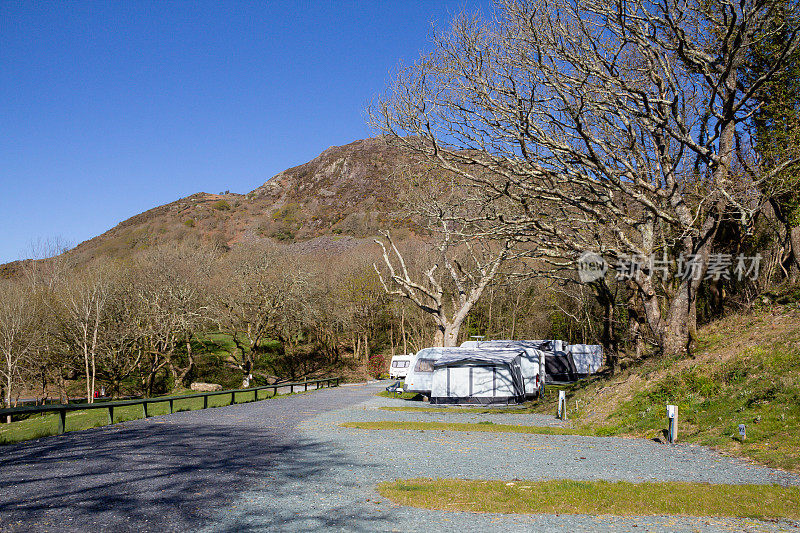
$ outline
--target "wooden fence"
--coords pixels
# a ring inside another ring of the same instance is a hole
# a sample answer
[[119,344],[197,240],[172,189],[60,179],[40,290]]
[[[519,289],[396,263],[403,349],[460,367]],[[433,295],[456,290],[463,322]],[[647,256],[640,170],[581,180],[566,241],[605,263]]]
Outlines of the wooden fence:
[[[39,414],[54,412],[59,413],[58,434],[64,433],[66,429],[66,412],[71,411],[78,411],[100,409],[107,410],[109,424],[114,424],[114,408],[135,405],[142,405],[142,418],[148,418],[148,404],[169,402],[169,414],[174,413],[174,401],[196,398],[203,398],[203,409],[208,408],[208,398],[214,396],[230,396],[230,401],[227,405],[250,402],[259,400],[259,392],[265,390],[272,390],[272,396],[265,396],[262,400],[277,395],[279,389],[289,388],[289,393],[294,393],[296,388],[303,387],[303,391],[309,391],[309,385],[314,385],[315,389],[338,386],[341,378],[336,377],[322,379],[278,384],[242,389],[238,389],[170,396],[116,401],[107,401],[95,403],[56,404],[33,406],[26,406],[0,409],[0,418],[4,420],[7,416]],[[237,402],[237,395],[241,396],[252,393],[252,397],[246,400]]]

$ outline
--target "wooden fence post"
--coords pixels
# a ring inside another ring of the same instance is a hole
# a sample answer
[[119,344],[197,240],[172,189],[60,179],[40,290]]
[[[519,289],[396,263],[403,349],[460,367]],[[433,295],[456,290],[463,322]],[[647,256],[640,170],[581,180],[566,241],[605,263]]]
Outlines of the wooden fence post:
[[65,432],[66,422],[66,409],[60,409],[58,413],[59,414],[58,425],[58,434],[62,434]]
[[108,409],[108,424],[111,425],[114,423],[113,418],[114,409],[113,406],[109,406]]
[[169,399],[169,413],[172,414],[173,412],[174,405],[173,404],[173,399]]
[[143,419],[144,418],[148,418],[147,403],[145,400],[142,404]]
[[207,409],[208,407],[208,396],[203,396],[203,409]]
[[235,403],[235,392],[232,392],[231,394],[231,398],[230,405],[234,405]]

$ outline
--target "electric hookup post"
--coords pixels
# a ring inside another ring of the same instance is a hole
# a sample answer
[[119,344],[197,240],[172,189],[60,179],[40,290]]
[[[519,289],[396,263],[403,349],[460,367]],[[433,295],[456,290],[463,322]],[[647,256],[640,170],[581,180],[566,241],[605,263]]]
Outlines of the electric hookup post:
[[677,439],[678,427],[678,407],[674,405],[667,405],[667,414],[669,426],[668,427],[668,442],[674,445]]
[[557,418],[562,420],[566,420],[566,406],[567,408],[566,400],[565,391],[561,390],[558,397],[558,405]]
[[746,428],[745,424],[739,424],[738,428],[742,443],[746,440]]

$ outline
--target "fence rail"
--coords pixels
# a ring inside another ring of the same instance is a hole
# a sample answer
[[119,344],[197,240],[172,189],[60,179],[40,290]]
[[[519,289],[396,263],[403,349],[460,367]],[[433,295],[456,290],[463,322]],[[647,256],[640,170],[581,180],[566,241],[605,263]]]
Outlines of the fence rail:
[[203,409],[208,408],[208,398],[214,396],[229,396],[231,401],[227,405],[237,404],[236,396],[252,392],[252,398],[240,403],[245,403],[259,400],[258,393],[264,390],[273,390],[272,396],[276,396],[279,389],[289,388],[290,393],[294,393],[296,387],[303,387],[303,391],[309,391],[309,385],[315,385],[315,389],[338,386],[341,378],[336,377],[298,382],[280,383],[266,386],[189,394],[185,395],[114,401],[107,401],[96,403],[54,404],[34,406],[26,406],[0,409],[0,417],[4,418],[8,416],[38,414],[42,413],[55,412],[59,413],[58,434],[64,434],[66,427],[66,412],[71,411],[79,411],[99,409],[106,409],[108,413],[108,424],[114,424],[114,408],[135,405],[142,405],[142,418],[148,418],[148,404],[169,402],[169,414],[174,413],[174,401],[197,398],[203,398]]

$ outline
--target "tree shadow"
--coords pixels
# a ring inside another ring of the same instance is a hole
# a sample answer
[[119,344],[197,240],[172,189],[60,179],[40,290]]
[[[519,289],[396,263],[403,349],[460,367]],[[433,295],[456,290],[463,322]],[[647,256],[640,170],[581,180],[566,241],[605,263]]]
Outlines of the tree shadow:
[[[287,409],[286,403],[259,414],[246,409],[259,404],[244,404],[227,408],[223,416],[214,417],[214,422],[196,417],[209,412],[190,412],[109,426],[4,447],[0,459],[0,475],[4,491],[0,491],[0,531],[178,531],[197,530],[235,502],[240,495],[255,487],[278,494],[297,481],[316,478],[329,469],[344,468],[348,460],[328,445],[301,439],[293,427],[300,415],[294,415],[292,420],[278,420],[274,412]],[[377,515],[367,530],[381,530],[387,527]],[[302,400],[294,403],[299,412],[311,404]],[[330,516],[331,525],[340,519]]]

